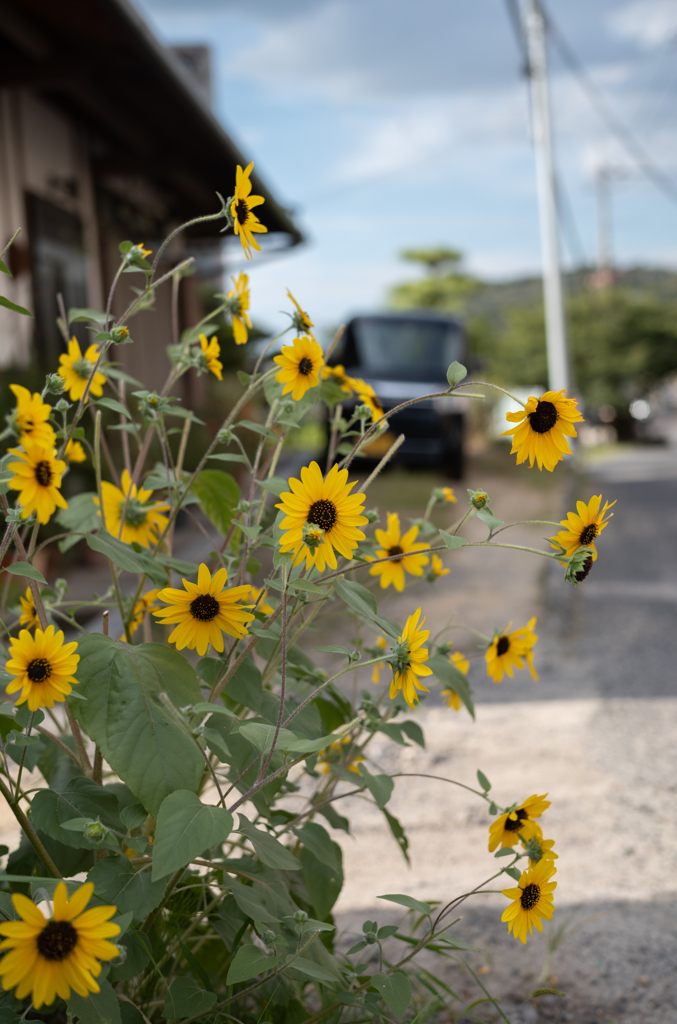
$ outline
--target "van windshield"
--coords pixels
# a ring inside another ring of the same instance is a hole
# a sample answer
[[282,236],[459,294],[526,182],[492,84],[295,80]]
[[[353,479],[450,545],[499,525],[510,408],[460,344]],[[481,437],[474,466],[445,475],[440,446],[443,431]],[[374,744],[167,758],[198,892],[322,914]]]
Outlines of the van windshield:
[[447,368],[452,361],[462,359],[463,337],[461,327],[453,323],[419,319],[396,319],[373,317],[364,317],[353,320],[353,333],[360,372],[366,376],[394,379],[427,380],[445,379]]

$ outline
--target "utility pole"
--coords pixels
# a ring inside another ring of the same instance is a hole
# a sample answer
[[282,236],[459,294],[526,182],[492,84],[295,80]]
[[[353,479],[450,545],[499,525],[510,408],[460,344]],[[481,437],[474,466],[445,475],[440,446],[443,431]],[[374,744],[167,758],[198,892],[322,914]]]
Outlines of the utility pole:
[[570,390],[570,369],[564,309],[559,247],[555,173],[552,146],[550,107],[547,71],[546,20],[539,0],[523,0],[523,20],[528,53],[528,70],[531,92],[532,127],[535,157],[543,271],[543,280],[549,389],[556,391],[563,389]]

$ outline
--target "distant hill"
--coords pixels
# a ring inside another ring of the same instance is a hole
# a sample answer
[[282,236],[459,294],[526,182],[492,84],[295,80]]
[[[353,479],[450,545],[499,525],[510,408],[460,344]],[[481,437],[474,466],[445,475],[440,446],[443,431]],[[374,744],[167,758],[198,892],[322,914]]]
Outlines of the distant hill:
[[[540,277],[530,277],[495,283],[487,283],[466,301],[467,316],[484,316],[497,327],[502,327],[506,310],[511,307],[534,305],[542,299],[542,281]],[[617,273],[616,285],[627,291],[635,292],[639,295],[648,293],[668,301],[677,301],[677,271],[639,267],[635,267]],[[565,288],[570,294],[588,288],[588,280],[592,271],[588,268],[582,268],[565,275]]]

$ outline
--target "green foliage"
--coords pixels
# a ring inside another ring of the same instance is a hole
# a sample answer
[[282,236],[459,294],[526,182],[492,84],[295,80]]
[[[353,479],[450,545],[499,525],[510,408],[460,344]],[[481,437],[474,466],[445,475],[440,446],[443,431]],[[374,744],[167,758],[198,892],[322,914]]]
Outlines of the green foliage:
[[169,875],[212,847],[219,846],[226,840],[233,827],[233,816],[222,807],[205,806],[194,793],[188,790],[177,790],[165,798],[158,813],[153,858],[152,879],[156,881]]
[[201,508],[220,533],[224,535],[228,532],[233,516],[233,511],[239,500],[240,493],[237,483],[230,474],[219,470],[205,469],[198,474],[191,488],[200,501]]

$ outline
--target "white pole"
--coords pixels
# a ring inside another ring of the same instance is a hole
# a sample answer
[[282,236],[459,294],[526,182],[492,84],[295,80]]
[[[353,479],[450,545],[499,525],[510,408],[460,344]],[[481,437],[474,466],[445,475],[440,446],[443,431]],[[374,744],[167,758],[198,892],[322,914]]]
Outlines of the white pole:
[[525,0],[525,27],[529,58],[533,139],[534,143],[543,269],[543,281],[549,389],[556,391],[563,389],[570,390],[570,376],[560,263],[555,179],[552,146],[546,48],[546,24],[539,0]]

